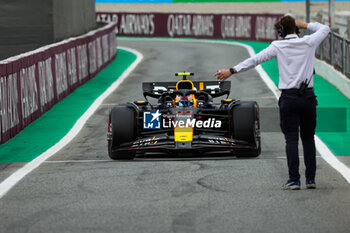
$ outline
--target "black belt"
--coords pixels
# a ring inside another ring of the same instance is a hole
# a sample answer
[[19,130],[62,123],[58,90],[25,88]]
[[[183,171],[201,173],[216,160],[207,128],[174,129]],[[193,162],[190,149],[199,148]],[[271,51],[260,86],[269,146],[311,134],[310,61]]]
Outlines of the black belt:
[[[281,90],[283,94],[284,91],[286,93],[290,92],[294,93],[292,92],[297,92],[300,90],[297,88],[293,88],[289,89],[283,89]],[[306,88],[305,91],[309,91],[314,89],[312,87],[310,88]]]

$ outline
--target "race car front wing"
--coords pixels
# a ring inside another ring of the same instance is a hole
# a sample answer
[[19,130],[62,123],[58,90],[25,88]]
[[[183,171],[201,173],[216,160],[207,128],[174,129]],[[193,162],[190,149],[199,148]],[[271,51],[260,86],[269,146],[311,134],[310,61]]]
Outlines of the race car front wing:
[[135,141],[131,143],[124,143],[112,149],[113,152],[128,150],[134,150],[142,152],[175,152],[212,151],[233,151],[236,149],[256,149],[256,146],[244,141],[227,138],[222,136],[200,135],[193,136],[193,141],[185,141],[183,142],[174,140],[174,136],[160,135],[156,135],[152,137],[143,138]]

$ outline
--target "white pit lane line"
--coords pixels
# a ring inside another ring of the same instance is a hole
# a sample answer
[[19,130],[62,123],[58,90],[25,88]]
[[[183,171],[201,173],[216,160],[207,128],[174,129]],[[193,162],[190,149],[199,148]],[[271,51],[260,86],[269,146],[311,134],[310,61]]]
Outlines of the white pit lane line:
[[[129,48],[119,47],[120,48],[136,54],[137,58],[123,73],[117,80],[117,81],[110,86],[90,107],[75,124],[65,137],[63,138],[56,144],[38,157],[21,168],[11,175],[0,184],[0,199],[23,178],[70,142],[80,131],[88,119],[102,103],[102,101],[118,87],[136,67],[140,63],[143,58],[143,55],[137,51]],[[324,143],[320,140],[318,136],[315,136],[316,147],[322,158],[343,176],[349,184],[350,182],[350,168],[340,162]],[[234,45],[240,46],[246,48],[250,56],[255,55],[254,49],[250,46],[236,42],[217,41],[205,40],[197,40],[167,39],[157,39],[159,38],[145,39],[134,39],[137,40],[157,40],[161,41],[186,42],[195,42],[212,43]],[[279,98],[281,92],[280,91],[260,65],[254,68],[277,99]],[[133,38],[127,38],[127,40],[131,40]],[[123,38],[119,38],[119,40],[123,40]]]
[[80,118],[76,122],[70,131],[57,143],[46,151],[24,166],[16,171],[3,181],[0,185],[0,199],[12,188],[22,179],[28,174],[39,166],[57,152],[70,142],[80,131],[88,120],[107,97],[120,86],[120,85],[128,76],[138,65],[143,59],[143,55],[139,52],[133,49],[124,47],[117,47],[119,48],[135,54],[137,58],[119,77],[106,91],[99,96]]

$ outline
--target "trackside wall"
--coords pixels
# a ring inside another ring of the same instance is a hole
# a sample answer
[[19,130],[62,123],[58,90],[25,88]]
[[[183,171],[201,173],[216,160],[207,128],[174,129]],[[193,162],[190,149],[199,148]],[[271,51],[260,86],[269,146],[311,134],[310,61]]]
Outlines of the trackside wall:
[[58,43],[42,47],[33,51],[9,58],[0,62],[0,144],[4,143],[17,134],[24,128],[43,114],[69,94],[76,88],[92,78],[117,56],[115,31],[116,23],[111,23],[101,28],[93,31],[82,36],[71,38]]
[[209,14],[185,13],[158,13],[122,12],[96,12],[97,21],[108,22],[117,22],[116,34],[120,36],[132,36],[155,37],[186,37],[212,39],[230,39],[239,40],[262,41],[268,42],[273,40],[278,39],[277,34],[274,30],[274,24],[283,14]]

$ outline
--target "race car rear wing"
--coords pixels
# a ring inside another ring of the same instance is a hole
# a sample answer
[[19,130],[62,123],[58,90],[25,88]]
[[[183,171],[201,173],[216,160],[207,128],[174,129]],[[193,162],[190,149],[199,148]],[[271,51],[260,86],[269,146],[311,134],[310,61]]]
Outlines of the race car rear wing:
[[[225,95],[230,95],[231,83],[230,81],[191,81],[194,85],[194,89],[206,92],[212,96],[213,98],[218,97]],[[158,98],[164,93],[171,90],[175,90],[177,82],[144,82],[142,88],[143,86],[143,92],[145,97],[148,96],[155,98]]]

